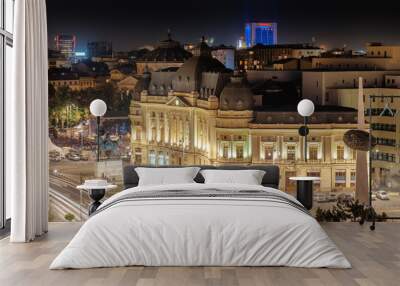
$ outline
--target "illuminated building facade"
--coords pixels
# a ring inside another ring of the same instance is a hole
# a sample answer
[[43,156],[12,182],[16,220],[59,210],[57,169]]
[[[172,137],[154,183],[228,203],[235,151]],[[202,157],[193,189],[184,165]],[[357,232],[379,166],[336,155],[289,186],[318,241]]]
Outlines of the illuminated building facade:
[[[345,98],[337,92],[341,90],[357,90],[359,77],[363,78],[365,88],[374,88],[385,87],[385,78],[388,76],[394,76],[399,74],[399,71],[360,71],[356,70],[340,71],[322,71],[315,70],[311,71],[304,71],[302,74],[302,92],[305,97],[311,100],[316,104],[323,105],[344,105],[341,101]],[[356,105],[351,106],[356,108]],[[357,101],[353,102],[356,104]]]
[[290,107],[265,106],[260,96],[253,93],[245,78],[229,71],[206,51],[202,51],[199,56],[194,56],[188,60],[176,71],[158,71],[145,74],[136,85],[135,94],[130,107],[130,116],[132,127],[132,161],[136,164],[165,165],[216,164],[275,164],[281,167],[281,187],[292,192],[296,186],[289,180],[289,176],[300,175],[320,176],[322,180],[318,188],[323,191],[350,189],[355,185],[355,153],[345,146],[342,140],[344,132],[356,127],[356,110],[348,108],[318,108],[310,120],[311,132],[309,138],[308,163],[303,158],[303,139],[297,134],[303,120],[297,113],[295,105]]
[[236,57],[236,65],[240,71],[255,70],[264,70],[268,68],[275,62],[279,60],[290,59],[294,58],[299,59],[317,57],[321,56],[323,49],[305,44],[295,44],[273,45],[266,45],[258,44],[250,48],[245,49],[237,50]]
[[[400,46],[388,45],[377,43],[367,44],[367,53],[363,56],[346,55],[337,57],[324,57],[312,59],[313,71],[303,72],[302,85],[304,95],[318,104],[325,105],[337,105],[356,109],[359,95],[358,86],[359,77],[363,78],[363,93],[365,106],[366,120],[369,121],[369,111],[372,115],[371,122],[372,134],[377,138],[377,144],[372,155],[372,175],[374,188],[394,186],[393,176],[397,176],[399,172],[400,160],[400,80],[399,72],[400,68]],[[389,96],[389,98],[371,100],[370,108],[370,96]],[[389,107],[390,111],[385,111],[385,107]]]
[[238,49],[242,49],[246,48],[246,44],[245,41],[244,36],[242,36],[237,40],[236,44],[236,48]]
[[73,35],[69,35],[59,34],[60,35],[56,35],[54,41],[56,50],[60,52],[64,57],[69,58],[73,58],[75,54],[75,50],[77,42],[76,38],[77,37]]
[[221,45],[222,46],[215,47],[213,48],[211,53],[213,57],[220,61],[220,62],[224,64],[225,67],[229,69],[234,70],[235,66],[235,48],[231,46],[227,46]]
[[328,70],[366,71],[381,71],[400,70],[400,45],[386,45],[379,43],[369,43],[366,48],[366,54],[361,56],[354,56],[353,54],[345,53],[339,56],[335,54],[312,59],[312,65],[313,69]]
[[245,24],[244,32],[246,45],[248,48],[258,44],[267,45],[277,45],[277,23],[269,22],[249,22]]
[[49,83],[52,84],[55,89],[57,89],[61,87],[67,87],[74,91],[77,91],[96,87],[96,80],[94,77],[90,76],[81,76],[76,73],[68,72],[59,72],[55,73],[51,72],[49,74]]
[[[370,121],[369,115],[371,111],[371,122],[372,133],[375,138],[377,144],[372,154],[372,169],[373,187],[377,188],[382,187],[389,187],[392,182],[392,176],[398,172],[400,167],[400,75],[385,75],[381,86],[385,87],[369,87],[363,88],[363,96],[365,99],[365,117],[368,122]],[[357,88],[333,87],[327,89],[327,92],[339,105],[357,108],[357,101],[359,92]],[[378,98],[370,100],[370,97],[375,95],[384,96],[388,96],[388,98]]]

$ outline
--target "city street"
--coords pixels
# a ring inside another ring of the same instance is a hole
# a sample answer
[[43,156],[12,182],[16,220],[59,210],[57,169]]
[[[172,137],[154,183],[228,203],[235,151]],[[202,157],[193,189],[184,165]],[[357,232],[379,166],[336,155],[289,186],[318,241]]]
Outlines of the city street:
[[[50,162],[50,166],[49,170],[50,174],[50,190],[49,194],[50,200],[50,204],[49,221],[65,221],[65,215],[72,214],[75,221],[85,220],[87,217],[87,211],[91,201],[86,191],[81,191],[75,188],[87,179],[95,178],[95,171],[96,161],[72,161],[65,159],[58,162]],[[120,186],[112,192],[107,192],[105,198],[106,198],[119,191],[122,190],[122,182],[115,182]]]
[[[376,199],[372,201],[372,205],[377,213],[380,214],[384,211],[388,216],[399,217],[400,217],[400,193],[396,192],[388,192],[389,196],[389,200],[381,200],[377,198]],[[333,208],[331,207],[337,204],[335,203],[337,202],[316,202],[314,199],[313,206],[313,213],[319,207],[323,209]]]
[[[86,191],[80,192],[76,187],[82,184],[86,180],[101,177],[120,186],[111,192],[107,192],[105,198],[106,198],[119,191],[122,190],[122,170],[114,168],[118,166],[120,167],[125,163],[119,164],[121,158],[130,158],[130,140],[129,125],[127,119],[103,120],[102,124],[104,128],[104,136],[100,136],[100,150],[101,148],[100,158],[103,163],[99,168],[96,162],[96,142],[95,133],[96,127],[93,121],[84,121],[77,125],[66,128],[52,128],[50,134],[51,139],[49,151],[50,165],[49,163],[50,187],[49,197],[50,201],[49,214],[50,221],[61,221],[70,220],[77,221],[87,219],[87,209],[91,202]],[[115,173],[121,174],[117,179]]]
[[74,184],[78,185],[83,182],[84,179],[93,177],[95,173],[95,161],[71,161],[67,159],[64,159],[58,162],[51,161],[49,168],[50,174],[53,174],[55,176],[62,176],[68,178],[70,183],[74,183]]
[[[96,161],[72,161],[65,159],[58,162],[50,162],[50,220],[55,221],[64,221],[67,213],[73,214],[76,220],[87,219],[87,209],[90,203],[90,199],[86,192],[81,192],[75,187],[85,181],[85,179],[89,179],[95,177],[95,171]],[[373,201],[373,206],[378,213],[386,212],[390,216],[400,216],[400,195],[396,192],[388,192],[389,196],[389,200],[381,200],[377,198]],[[318,207],[325,209],[332,208],[337,202],[316,202],[314,199],[312,212],[314,213]],[[111,193],[107,193],[106,196],[110,196],[116,192],[122,190],[122,182],[117,182],[119,188],[115,191]]]

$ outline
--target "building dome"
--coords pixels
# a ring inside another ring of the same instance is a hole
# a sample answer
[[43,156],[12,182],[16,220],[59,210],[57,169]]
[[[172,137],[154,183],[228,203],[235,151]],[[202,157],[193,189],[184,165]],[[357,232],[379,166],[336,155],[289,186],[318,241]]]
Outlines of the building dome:
[[168,33],[168,39],[161,41],[158,47],[152,51],[150,51],[141,57],[138,61],[157,62],[183,62],[192,56],[192,54],[184,49],[179,42],[172,39],[170,33]]
[[223,64],[210,56],[203,55],[199,56],[194,56],[187,60],[178,70],[173,81],[173,91],[188,92],[197,91],[200,89],[200,85],[202,77],[202,73],[206,72],[210,72],[221,73],[228,71]]
[[238,76],[232,76],[230,83],[227,84],[222,91],[220,97],[220,110],[231,110],[235,111],[252,110],[253,106],[253,94],[249,86],[245,82],[243,78]]

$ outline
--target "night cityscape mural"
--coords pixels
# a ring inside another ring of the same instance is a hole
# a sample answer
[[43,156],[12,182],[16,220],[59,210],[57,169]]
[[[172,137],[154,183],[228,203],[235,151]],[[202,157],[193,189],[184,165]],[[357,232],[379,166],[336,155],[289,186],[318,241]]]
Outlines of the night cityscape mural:
[[[296,191],[296,182],[289,179],[295,176],[312,176],[322,178],[314,183],[313,214],[318,216],[342,203],[354,203],[358,152],[343,140],[347,131],[361,128],[359,118],[363,115],[376,141],[371,157],[372,169],[373,203],[379,214],[400,215],[399,179],[400,149],[400,38],[396,29],[400,24],[400,20],[394,12],[400,4],[392,0],[391,8],[360,5],[359,1],[337,1],[328,7],[314,0],[301,3],[297,1],[162,1],[156,2],[110,1],[62,1],[48,0],[47,5],[49,37],[48,65],[49,83],[50,221],[85,220],[90,200],[85,192],[75,189],[83,180],[101,176],[120,186],[105,196],[121,191],[123,166],[129,164],[158,166],[169,165],[251,165],[272,164],[280,167],[280,188],[291,195]],[[297,105],[303,99],[311,100],[316,107],[308,119],[308,143],[299,131],[304,124],[304,117],[298,112]],[[104,100],[108,110],[102,118],[98,134],[96,119],[90,112],[90,103],[96,99]],[[364,95],[362,103],[356,99],[361,91]],[[61,3],[67,4],[72,9],[63,9]]]

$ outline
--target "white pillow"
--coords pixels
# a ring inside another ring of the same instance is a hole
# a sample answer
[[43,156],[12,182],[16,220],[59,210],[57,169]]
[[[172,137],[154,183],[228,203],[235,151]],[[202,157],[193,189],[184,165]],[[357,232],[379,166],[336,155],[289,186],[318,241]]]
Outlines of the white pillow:
[[218,183],[227,183],[240,184],[257,185],[261,185],[264,176],[266,172],[261,170],[218,170],[209,169],[200,171],[205,180],[205,184]]
[[194,183],[194,179],[201,168],[197,167],[172,168],[152,168],[138,167],[134,169],[138,175],[139,179],[138,186],[159,185],[173,184],[177,184]]

